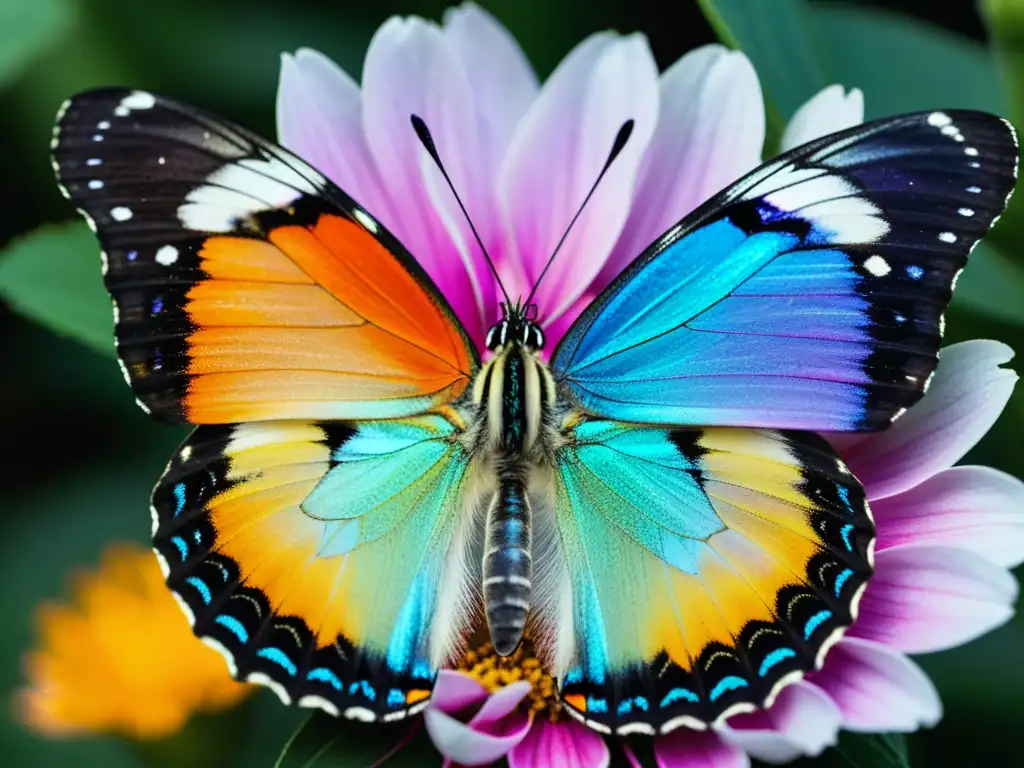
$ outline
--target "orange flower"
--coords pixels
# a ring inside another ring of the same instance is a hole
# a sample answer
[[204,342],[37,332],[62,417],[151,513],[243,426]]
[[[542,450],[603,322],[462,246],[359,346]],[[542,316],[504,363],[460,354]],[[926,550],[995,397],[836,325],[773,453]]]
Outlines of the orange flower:
[[184,615],[167,588],[153,553],[139,545],[122,543],[110,546],[97,570],[82,573],[73,578],[71,604],[43,604],[36,613],[39,648],[27,653],[23,662],[29,685],[17,694],[17,716],[29,727],[47,736],[113,731],[139,740],[166,737],[180,730],[193,713],[225,710],[249,694],[250,686],[232,681],[222,658],[194,637]]

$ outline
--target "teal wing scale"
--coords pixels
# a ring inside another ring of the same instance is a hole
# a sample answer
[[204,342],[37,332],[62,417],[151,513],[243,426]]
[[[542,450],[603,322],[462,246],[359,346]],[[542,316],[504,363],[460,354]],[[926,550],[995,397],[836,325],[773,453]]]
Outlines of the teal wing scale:
[[554,507],[572,595],[573,653],[562,677],[562,695],[568,711],[597,729],[625,734],[666,732],[683,724],[699,728],[770,701],[783,684],[820,665],[829,646],[854,619],[859,596],[870,574],[874,529],[862,489],[823,438],[807,433],[720,428],[675,430],[587,420],[576,426],[569,444],[557,454]]
[[176,453],[153,495],[154,544],[171,586],[191,618],[195,633],[224,653],[236,678],[270,685],[284,700],[363,720],[395,720],[426,705],[435,674],[430,643],[445,642],[444,606],[459,604],[459,573],[447,573],[447,557],[458,528],[467,463],[453,425],[439,415],[356,424],[290,421],[199,427]]

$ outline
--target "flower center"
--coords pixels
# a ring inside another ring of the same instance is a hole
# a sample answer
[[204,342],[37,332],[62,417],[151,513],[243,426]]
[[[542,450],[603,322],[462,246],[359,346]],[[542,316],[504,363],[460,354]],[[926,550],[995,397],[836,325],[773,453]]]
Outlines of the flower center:
[[531,691],[519,706],[536,717],[545,712],[553,723],[562,718],[562,709],[555,681],[543,668],[540,661],[534,654],[532,644],[524,637],[519,646],[510,656],[502,657],[497,654],[490,642],[486,642],[465,653],[457,669],[478,680],[490,693],[522,679],[531,683]]

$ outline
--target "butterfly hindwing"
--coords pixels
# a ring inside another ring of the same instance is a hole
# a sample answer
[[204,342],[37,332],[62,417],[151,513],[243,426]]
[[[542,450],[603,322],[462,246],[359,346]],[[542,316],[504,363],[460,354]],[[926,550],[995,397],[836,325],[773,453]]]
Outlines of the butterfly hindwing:
[[457,428],[439,414],[406,419],[363,423],[284,421],[199,427],[174,456],[153,494],[154,542],[170,586],[186,608],[196,634],[223,652],[236,678],[269,684],[285,700],[360,719],[395,719],[426,705],[436,670],[431,646],[454,636],[459,619],[452,613],[461,600],[460,572],[450,573],[446,557],[461,522],[467,459],[454,437]]
[[477,366],[476,354],[444,298],[404,248],[367,212],[318,172],[293,155],[242,128],[194,108],[140,91],[105,89],[78,94],[64,106],[55,130],[53,161],[62,188],[98,233],[103,252],[106,285],[114,301],[118,356],[140,403],[163,420],[213,424],[283,418],[324,419],[392,418],[419,413],[458,397]]
[[562,672],[562,696],[571,713],[599,729],[627,734],[664,732],[683,725],[702,728],[729,715],[768,703],[782,685],[819,666],[828,648],[854,620],[858,599],[871,573],[874,528],[862,489],[824,439],[807,433],[727,428],[665,428],[586,420],[577,426],[557,458],[554,508],[571,598],[572,650]]
[[920,398],[936,365],[944,314],[955,280],[973,247],[1003,211],[1016,176],[1017,144],[1009,123],[990,115],[963,110],[912,114],[875,121],[815,141],[772,160],[708,202],[660,238],[617,278],[574,324],[552,356],[552,369],[578,407],[601,417],[647,423],[788,428],[824,431],[881,429]]

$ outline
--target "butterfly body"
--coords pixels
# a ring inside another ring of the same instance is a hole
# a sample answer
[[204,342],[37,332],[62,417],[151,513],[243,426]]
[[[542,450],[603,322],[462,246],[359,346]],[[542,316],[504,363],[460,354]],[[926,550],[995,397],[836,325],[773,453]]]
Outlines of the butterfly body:
[[894,116],[824,137],[768,162],[708,201],[651,244],[581,314],[544,362],[538,355],[545,338],[530,309],[511,307],[487,335],[485,362],[438,287],[380,221],[307,163],[239,126],[179,102],[136,91],[105,89],[77,95],[61,110],[53,145],[59,183],[100,237],[122,368],[140,403],[160,419],[197,425],[168,465],[152,496],[153,546],[198,635],[223,652],[237,678],[269,684],[284,700],[363,720],[397,720],[425,707],[437,670],[456,663],[484,619],[497,651],[508,654],[526,635],[559,687],[565,711],[599,731],[629,734],[704,727],[771,703],[783,687],[816,669],[853,620],[873,569],[874,523],[862,487],[820,432],[882,430],[921,397],[938,360],[944,310],[970,251],[1002,212],[1016,177],[1017,144],[1008,123],[988,114],[957,110]]

